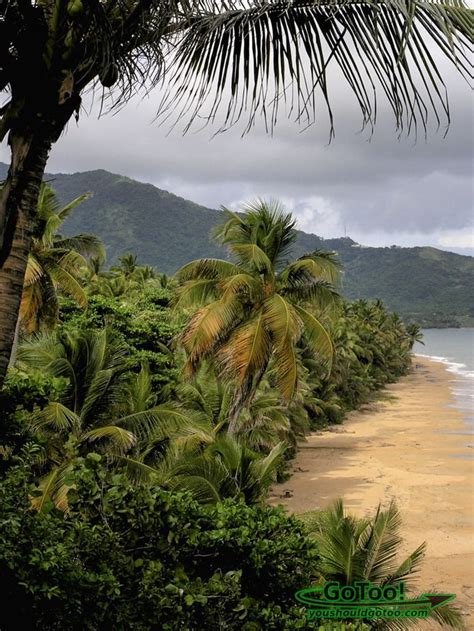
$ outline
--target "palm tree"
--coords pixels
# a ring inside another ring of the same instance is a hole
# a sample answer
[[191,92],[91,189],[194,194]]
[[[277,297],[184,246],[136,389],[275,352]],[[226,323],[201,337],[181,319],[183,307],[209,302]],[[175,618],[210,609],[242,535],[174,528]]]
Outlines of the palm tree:
[[25,370],[65,378],[69,384],[60,400],[49,402],[44,408],[33,413],[28,419],[30,429],[45,444],[40,460],[42,475],[34,504],[41,511],[51,499],[62,510],[67,509],[68,474],[78,457],[97,451],[107,454],[115,464],[127,464],[127,454],[135,447],[140,450],[150,443],[162,441],[192,420],[192,414],[172,405],[157,405],[152,392],[150,376],[145,366],[136,376],[129,372],[125,347],[114,340],[112,332],[106,329],[100,331],[57,331],[53,334],[41,334],[30,338],[21,345],[19,351],[20,367]]
[[462,45],[472,40],[472,14],[461,0],[362,0],[358,5],[341,0],[290,0],[286,2],[187,0],[121,2],[111,1],[84,3],[80,0],[12,0],[0,3],[0,92],[5,92],[6,102],[0,109],[0,142],[7,136],[11,154],[9,173],[0,196],[0,290],[3,300],[0,309],[0,386],[4,379],[14,335],[40,185],[50,150],[73,115],[79,119],[82,95],[87,87],[101,85],[112,110],[124,105],[138,89],[153,89],[167,74],[169,88],[160,107],[162,115],[173,114],[214,121],[222,106],[224,127],[232,124],[246,111],[250,129],[257,113],[266,115],[269,128],[274,126],[282,100],[288,103],[288,113],[305,126],[312,122],[319,105],[318,93],[327,107],[331,131],[333,123],[327,64],[336,65],[356,98],[365,126],[375,122],[377,92],[381,90],[393,110],[397,129],[416,130],[417,124],[426,129],[429,110],[433,111],[438,121],[450,117],[443,82],[433,48],[443,53],[465,77],[469,75],[469,59]]
[[104,246],[98,237],[88,234],[81,234],[70,237],[64,237],[56,233],[74,208],[90,196],[87,192],[61,208],[56,195],[49,185],[43,183],[39,197],[36,224],[25,274],[25,278],[19,313],[21,325],[30,333],[38,330],[42,327],[52,328],[58,319],[59,308],[57,294],[58,290],[67,293],[82,306],[87,306],[86,293],[77,278],[87,266],[89,257],[104,258]]
[[127,280],[131,279],[136,273],[138,268],[137,261],[137,256],[129,253],[119,257],[119,265],[111,267],[111,270],[116,273],[123,277]]
[[229,416],[229,432],[235,433],[237,420],[243,408],[251,402],[271,360],[273,361],[277,384],[284,398],[289,402],[296,391],[298,373],[296,344],[303,334],[316,355],[329,366],[333,352],[332,342],[324,327],[307,307],[311,304],[326,307],[334,304],[337,295],[331,284],[338,277],[338,265],[332,254],[319,252],[304,256],[285,266],[285,257],[296,237],[293,221],[290,214],[284,214],[279,203],[260,202],[244,207],[245,217],[226,210],[228,220],[217,230],[217,236],[229,249],[236,262],[213,259],[201,259],[187,264],[177,272],[176,277],[181,284],[178,290],[177,305],[183,308],[202,305],[200,309],[191,317],[180,338],[187,355],[186,370],[188,375],[192,375],[203,360],[211,358],[219,365],[224,376],[236,383],[236,390]]
[[[373,517],[358,518],[345,512],[342,500],[337,500],[331,508],[317,513],[310,513],[301,516],[317,542],[320,559],[319,567],[323,582],[336,581],[343,585],[350,585],[357,581],[367,581],[377,585],[396,585],[403,582],[408,590],[414,587],[414,578],[422,563],[426,549],[426,543],[422,544],[402,561],[399,560],[399,550],[403,541],[400,535],[401,517],[396,505],[393,501],[385,511],[379,505]],[[464,628],[459,611],[448,604],[431,610],[430,616],[440,623],[459,629]],[[387,621],[379,622],[365,621],[377,629],[403,629],[417,623],[409,618],[397,618],[396,622]]]
[[413,348],[415,343],[419,343],[424,345],[423,338],[423,334],[419,325],[415,323],[410,323],[412,324],[407,325],[406,330],[407,340],[410,352]]

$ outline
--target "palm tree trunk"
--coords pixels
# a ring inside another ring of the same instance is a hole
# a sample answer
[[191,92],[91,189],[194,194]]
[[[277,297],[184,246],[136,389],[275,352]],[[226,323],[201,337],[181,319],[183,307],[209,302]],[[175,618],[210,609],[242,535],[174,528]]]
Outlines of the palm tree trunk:
[[9,362],[8,368],[11,368],[15,366],[17,355],[19,339],[20,329],[20,317],[18,317],[17,322],[15,329],[14,338],[10,357]]
[[228,420],[228,426],[227,433],[232,436],[236,434],[238,426],[238,420],[242,411],[246,405],[246,398],[245,392],[241,386],[236,393],[234,397],[229,411]]
[[40,187],[53,138],[52,134],[44,130],[34,133],[26,131],[22,133],[15,131],[10,133],[9,142],[11,149],[11,162],[7,178],[0,194],[0,388],[3,383],[9,363],[14,340],[27,261],[31,243],[34,220]]
[[252,375],[247,375],[240,387],[237,390],[233,398],[228,417],[228,434],[232,436],[236,434],[238,426],[238,421],[243,409],[251,404],[255,396],[257,390],[266,371],[269,362],[265,362],[261,367],[258,372]]

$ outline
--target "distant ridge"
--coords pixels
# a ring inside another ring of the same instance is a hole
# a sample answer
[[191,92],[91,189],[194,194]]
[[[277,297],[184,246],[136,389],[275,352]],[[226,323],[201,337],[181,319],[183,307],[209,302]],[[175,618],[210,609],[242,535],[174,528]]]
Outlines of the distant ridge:
[[[50,181],[64,203],[86,191],[91,191],[93,196],[76,209],[65,225],[66,233],[91,232],[99,235],[107,245],[108,264],[126,252],[134,252],[141,263],[153,265],[162,272],[172,273],[183,264],[195,258],[224,256],[224,252],[210,239],[210,231],[221,219],[221,212],[201,206],[153,186],[102,170],[69,174],[48,174],[45,179]],[[395,246],[380,248],[360,246],[350,238],[323,239],[315,235],[299,232],[293,253],[295,257],[316,249],[334,250],[338,252],[345,267],[343,291],[349,298],[379,298],[407,320],[415,320],[424,326],[474,326],[474,258],[427,247],[400,248]],[[5,177],[7,167],[0,162],[0,180]]]

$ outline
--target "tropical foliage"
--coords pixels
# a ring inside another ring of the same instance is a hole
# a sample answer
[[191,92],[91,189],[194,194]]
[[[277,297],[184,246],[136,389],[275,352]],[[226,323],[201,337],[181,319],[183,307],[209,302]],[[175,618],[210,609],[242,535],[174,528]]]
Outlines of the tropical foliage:
[[[401,517],[394,500],[385,510],[379,505],[373,517],[358,518],[345,512],[342,500],[338,500],[332,507],[325,511],[303,515],[302,518],[316,541],[319,557],[318,567],[323,581],[336,581],[343,585],[350,585],[357,581],[365,581],[378,585],[397,585],[403,582],[406,590],[413,590],[416,584],[415,577],[420,568],[427,547],[423,543],[404,559],[400,560],[399,550],[403,541],[400,533]],[[453,628],[464,629],[459,612],[450,605],[444,605],[430,611],[432,618]],[[415,624],[408,618],[394,622],[386,621],[380,623],[373,623],[375,628],[394,629],[410,628]]]
[[[152,629],[161,628],[297,629],[306,627],[305,611],[294,600],[294,592],[316,581],[367,578],[377,583],[408,578],[422,560],[423,545],[405,560],[398,558],[400,520],[395,507],[378,511],[374,519],[358,520],[345,514],[341,503],[331,511],[296,520],[264,505],[269,486],[287,476],[287,465],[307,431],[343,421],[345,412],[372,398],[378,389],[408,371],[412,346],[420,331],[388,312],[380,301],[347,303],[334,290],[341,270],[332,253],[314,252],[290,262],[285,254],[294,237],[293,220],[276,204],[256,203],[243,214],[229,213],[216,237],[230,248],[230,260],[205,259],[189,263],[173,279],[163,276],[128,255],[110,270],[94,257],[80,269],[76,280],[88,302],[83,304],[71,298],[67,288],[57,283],[58,311],[54,326],[25,335],[0,396],[1,525],[0,584],[7,602],[0,616],[2,626],[57,628],[80,621],[80,628]],[[368,631],[371,621],[322,622],[321,629]],[[458,629],[459,615],[449,608],[439,612],[439,619]],[[282,369],[290,356],[295,374],[289,380]],[[245,341],[251,331],[256,354]]]
[[301,523],[277,510],[227,501],[207,509],[182,493],[168,494],[155,483],[137,488],[122,475],[111,475],[103,458],[95,453],[77,461],[68,477],[75,490],[70,493],[70,509],[67,516],[54,511],[35,513],[29,507],[28,494],[32,476],[31,461],[37,458],[32,449],[15,460],[1,484],[2,500],[0,507],[0,584],[4,595],[0,617],[2,628],[89,629],[111,628],[124,631],[131,629],[251,629],[302,628],[305,614],[292,599],[295,591],[311,582],[317,553],[314,543],[306,537]]

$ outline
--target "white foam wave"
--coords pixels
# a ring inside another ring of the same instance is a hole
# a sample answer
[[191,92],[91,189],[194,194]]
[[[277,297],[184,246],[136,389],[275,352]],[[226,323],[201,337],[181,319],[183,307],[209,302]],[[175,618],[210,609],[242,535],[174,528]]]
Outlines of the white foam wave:
[[474,371],[468,370],[466,365],[463,363],[455,362],[448,358],[441,356],[428,355],[419,353],[415,354],[417,356],[425,358],[447,365],[447,371],[469,379],[474,379]]

